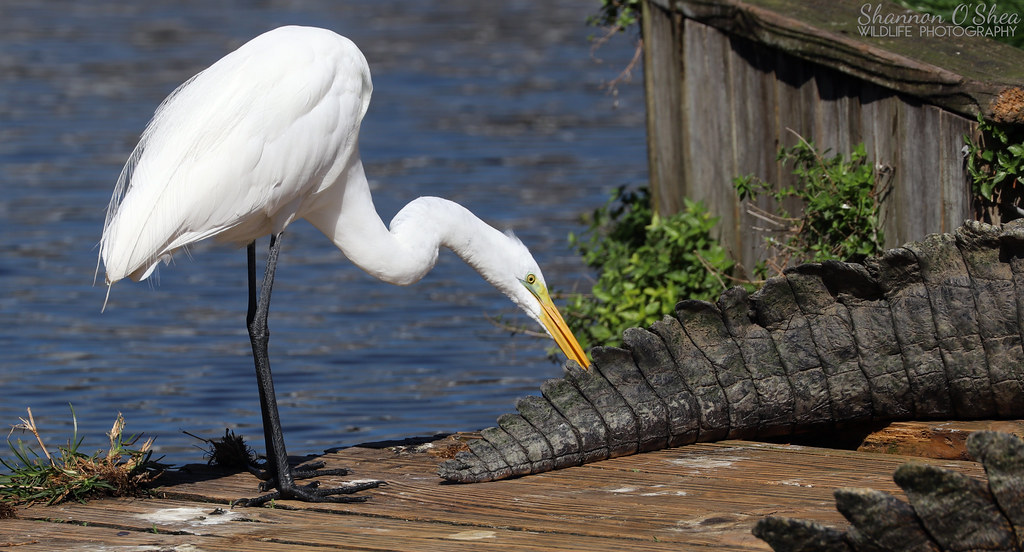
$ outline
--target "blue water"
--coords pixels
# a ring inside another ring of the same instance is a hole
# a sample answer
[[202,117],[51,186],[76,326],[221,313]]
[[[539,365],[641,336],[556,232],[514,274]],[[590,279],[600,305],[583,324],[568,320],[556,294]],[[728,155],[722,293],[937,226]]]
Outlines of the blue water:
[[[587,271],[567,245],[566,234],[582,229],[578,216],[602,204],[613,187],[647,180],[641,74],[611,97],[600,85],[616,76],[632,56],[632,41],[620,37],[592,53],[584,20],[597,6],[596,1],[402,1],[267,0],[258,2],[160,1],[4,0],[0,10],[0,428],[15,424],[28,406],[53,444],[69,438],[72,403],[88,448],[99,448],[118,411],[126,416],[129,431],[155,436],[158,451],[171,463],[202,461],[196,442],[181,430],[213,438],[229,427],[262,449],[259,408],[245,324],[245,251],[204,242],[144,283],[124,282],[114,286],[106,313],[100,313],[106,287],[92,285],[104,212],[119,171],[156,105],[179,83],[254,35],[285,23],[329,27],[355,40],[369,60],[375,88],[360,146],[379,210],[385,220],[418,195],[438,195],[460,202],[497,227],[513,228],[538,258],[549,284],[561,291],[589,288]],[[406,289],[380,283],[353,267],[331,243],[304,221],[287,231],[271,309],[271,357],[289,452],[297,455],[369,441],[484,428],[561,369],[547,357],[548,341],[511,333],[489,321],[496,316],[518,326],[532,323],[449,251],[423,281]]]

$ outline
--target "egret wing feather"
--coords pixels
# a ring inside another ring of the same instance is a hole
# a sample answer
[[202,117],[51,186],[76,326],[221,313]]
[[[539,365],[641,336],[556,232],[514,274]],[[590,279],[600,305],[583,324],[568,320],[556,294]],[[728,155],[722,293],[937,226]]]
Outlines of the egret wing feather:
[[211,237],[242,245],[270,232],[279,232],[307,209],[315,195],[335,183],[356,142],[359,125],[369,100],[370,80],[364,57],[352,43],[330,31],[286,26],[259,36],[180,86],[160,105],[122,173],[111,200],[100,248],[109,283],[127,276],[144,280],[160,259],[189,244]]

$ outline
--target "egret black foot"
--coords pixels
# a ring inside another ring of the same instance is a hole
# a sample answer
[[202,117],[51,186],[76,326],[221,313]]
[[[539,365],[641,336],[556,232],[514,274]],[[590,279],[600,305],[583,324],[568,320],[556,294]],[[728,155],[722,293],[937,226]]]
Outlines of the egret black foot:
[[366,481],[352,482],[339,487],[321,489],[318,482],[314,482],[308,485],[287,487],[261,496],[249,499],[239,499],[231,503],[232,507],[238,506],[257,507],[274,500],[286,499],[317,503],[353,503],[366,501],[368,497],[347,496],[361,491],[386,485],[386,482],[377,480]]
[[[291,469],[292,479],[296,481],[323,476],[343,476],[349,474],[349,470],[344,468],[322,469],[326,464],[322,461],[315,461],[310,463],[301,465],[295,468]],[[255,476],[262,480],[262,482],[259,487],[259,491],[262,492],[278,487],[277,480],[272,471],[255,466],[250,465],[248,469]]]

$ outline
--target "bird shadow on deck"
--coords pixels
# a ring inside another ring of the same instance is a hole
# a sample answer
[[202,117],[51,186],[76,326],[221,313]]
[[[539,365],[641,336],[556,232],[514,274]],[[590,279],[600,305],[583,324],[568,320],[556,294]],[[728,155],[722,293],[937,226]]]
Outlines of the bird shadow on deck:
[[[358,445],[354,445],[362,448],[379,449],[398,447],[416,447],[443,440],[457,434],[447,433],[438,433],[432,436],[411,437],[399,439],[392,439],[362,443]],[[339,447],[334,447],[325,450],[325,453],[333,453],[342,451],[352,446],[341,446]]]
[[[293,468],[318,461],[326,462],[329,468],[343,468],[353,470],[345,479],[361,479],[369,476],[366,469],[354,469],[341,457],[349,457],[353,452],[363,451],[378,457],[381,453],[394,458],[406,456],[432,459],[437,462],[452,458],[460,451],[467,449],[466,441],[480,437],[477,432],[462,433],[440,433],[436,435],[376,441],[327,449],[322,455],[289,456],[289,463]],[[224,493],[228,488],[235,489],[240,493],[236,498],[257,494],[261,480],[241,465],[231,466],[222,466],[213,461],[205,464],[193,463],[167,470],[156,483],[155,492],[156,496],[200,500],[222,500],[230,496]],[[261,464],[266,459],[261,455],[258,460]],[[333,476],[323,476],[321,480],[329,480]],[[211,494],[203,489],[215,489]],[[438,484],[451,483],[438,480]]]

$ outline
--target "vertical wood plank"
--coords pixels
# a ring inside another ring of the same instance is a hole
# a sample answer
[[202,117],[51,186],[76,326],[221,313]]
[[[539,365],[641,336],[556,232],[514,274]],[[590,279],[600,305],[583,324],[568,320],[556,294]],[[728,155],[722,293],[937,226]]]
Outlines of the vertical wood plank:
[[942,207],[937,187],[938,141],[939,134],[937,113],[928,109],[926,105],[901,95],[898,105],[898,146],[897,177],[891,199],[894,203],[894,215],[898,221],[893,238],[899,243],[921,238],[927,234],[941,231]]
[[[799,143],[800,137],[814,141],[814,113],[817,96],[816,86],[810,68],[805,63],[795,63],[792,57],[780,51],[775,50],[777,100],[775,129],[776,135],[775,153],[782,147],[791,148]],[[774,172],[774,182],[776,189],[797,184],[797,179],[792,173],[792,165],[777,163]],[[798,216],[802,209],[802,205],[797,199],[791,198],[783,201],[783,207],[790,215]]]
[[869,83],[864,83],[848,76],[844,76],[845,89],[844,94],[847,114],[846,115],[847,132],[848,140],[846,147],[846,151],[852,151],[853,146],[864,142],[864,134],[862,114],[862,105],[860,101],[860,91],[865,85],[874,86]]
[[685,75],[683,81],[684,108],[687,114],[687,128],[684,135],[685,145],[684,175],[688,198],[702,201],[708,209],[720,218],[715,235],[729,250],[738,251],[741,243],[738,239],[736,199],[731,182],[735,168],[733,164],[733,112],[731,77],[728,66],[731,49],[726,35],[708,26],[687,20],[683,27]]
[[[774,53],[748,40],[730,36],[731,55],[729,59],[729,69],[732,76],[733,96],[733,177],[753,175],[759,178],[769,178],[776,170],[776,150],[778,131],[774,115],[769,120],[765,114],[776,114],[777,102],[773,65]],[[738,250],[729,252],[749,272],[737,275],[742,278],[753,279],[752,268],[765,257],[764,236],[753,227],[758,226],[747,210],[752,206],[767,211],[774,208],[772,200],[762,195],[754,200],[736,201],[736,225],[739,241]]]
[[898,150],[897,145],[897,105],[898,99],[895,94],[878,86],[868,84],[862,87],[859,101],[862,107],[861,123],[866,152],[876,167],[880,165],[888,168],[891,173],[888,182],[889,190],[882,198],[881,224],[885,237],[885,246],[890,247],[897,245],[897,226],[899,222],[894,206],[894,190],[901,175],[897,161]]
[[947,232],[959,226],[971,217],[971,197],[970,181],[962,151],[965,144],[964,135],[971,136],[977,126],[977,122],[947,111],[940,111],[939,115],[942,133],[940,139],[942,149],[939,167],[939,181],[942,192],[943,214],[943,231]]
[[677,212],[682,206],[681,198],[687,195],[686,182],[683,177],[683,166],[685,155],[682,134],[686,127],[681,85],[685,69],[681,54],[681,27],[677,24],[675,15],[646,0],[643,4],[644,68],[650,185],[654,207],[659,213],[665,215]]
[[815,86],[815,99],[811,105],[814,121],[813,129],[810,136],[805,136],[808,140],[812,141],[819,150],[824,151],[829,150],[830,156],[839,153],[844,154],[848,150],[842,146],[846,141],[845,131],[846,113],[841,111],[841,80],[823,67],[811,67]]

